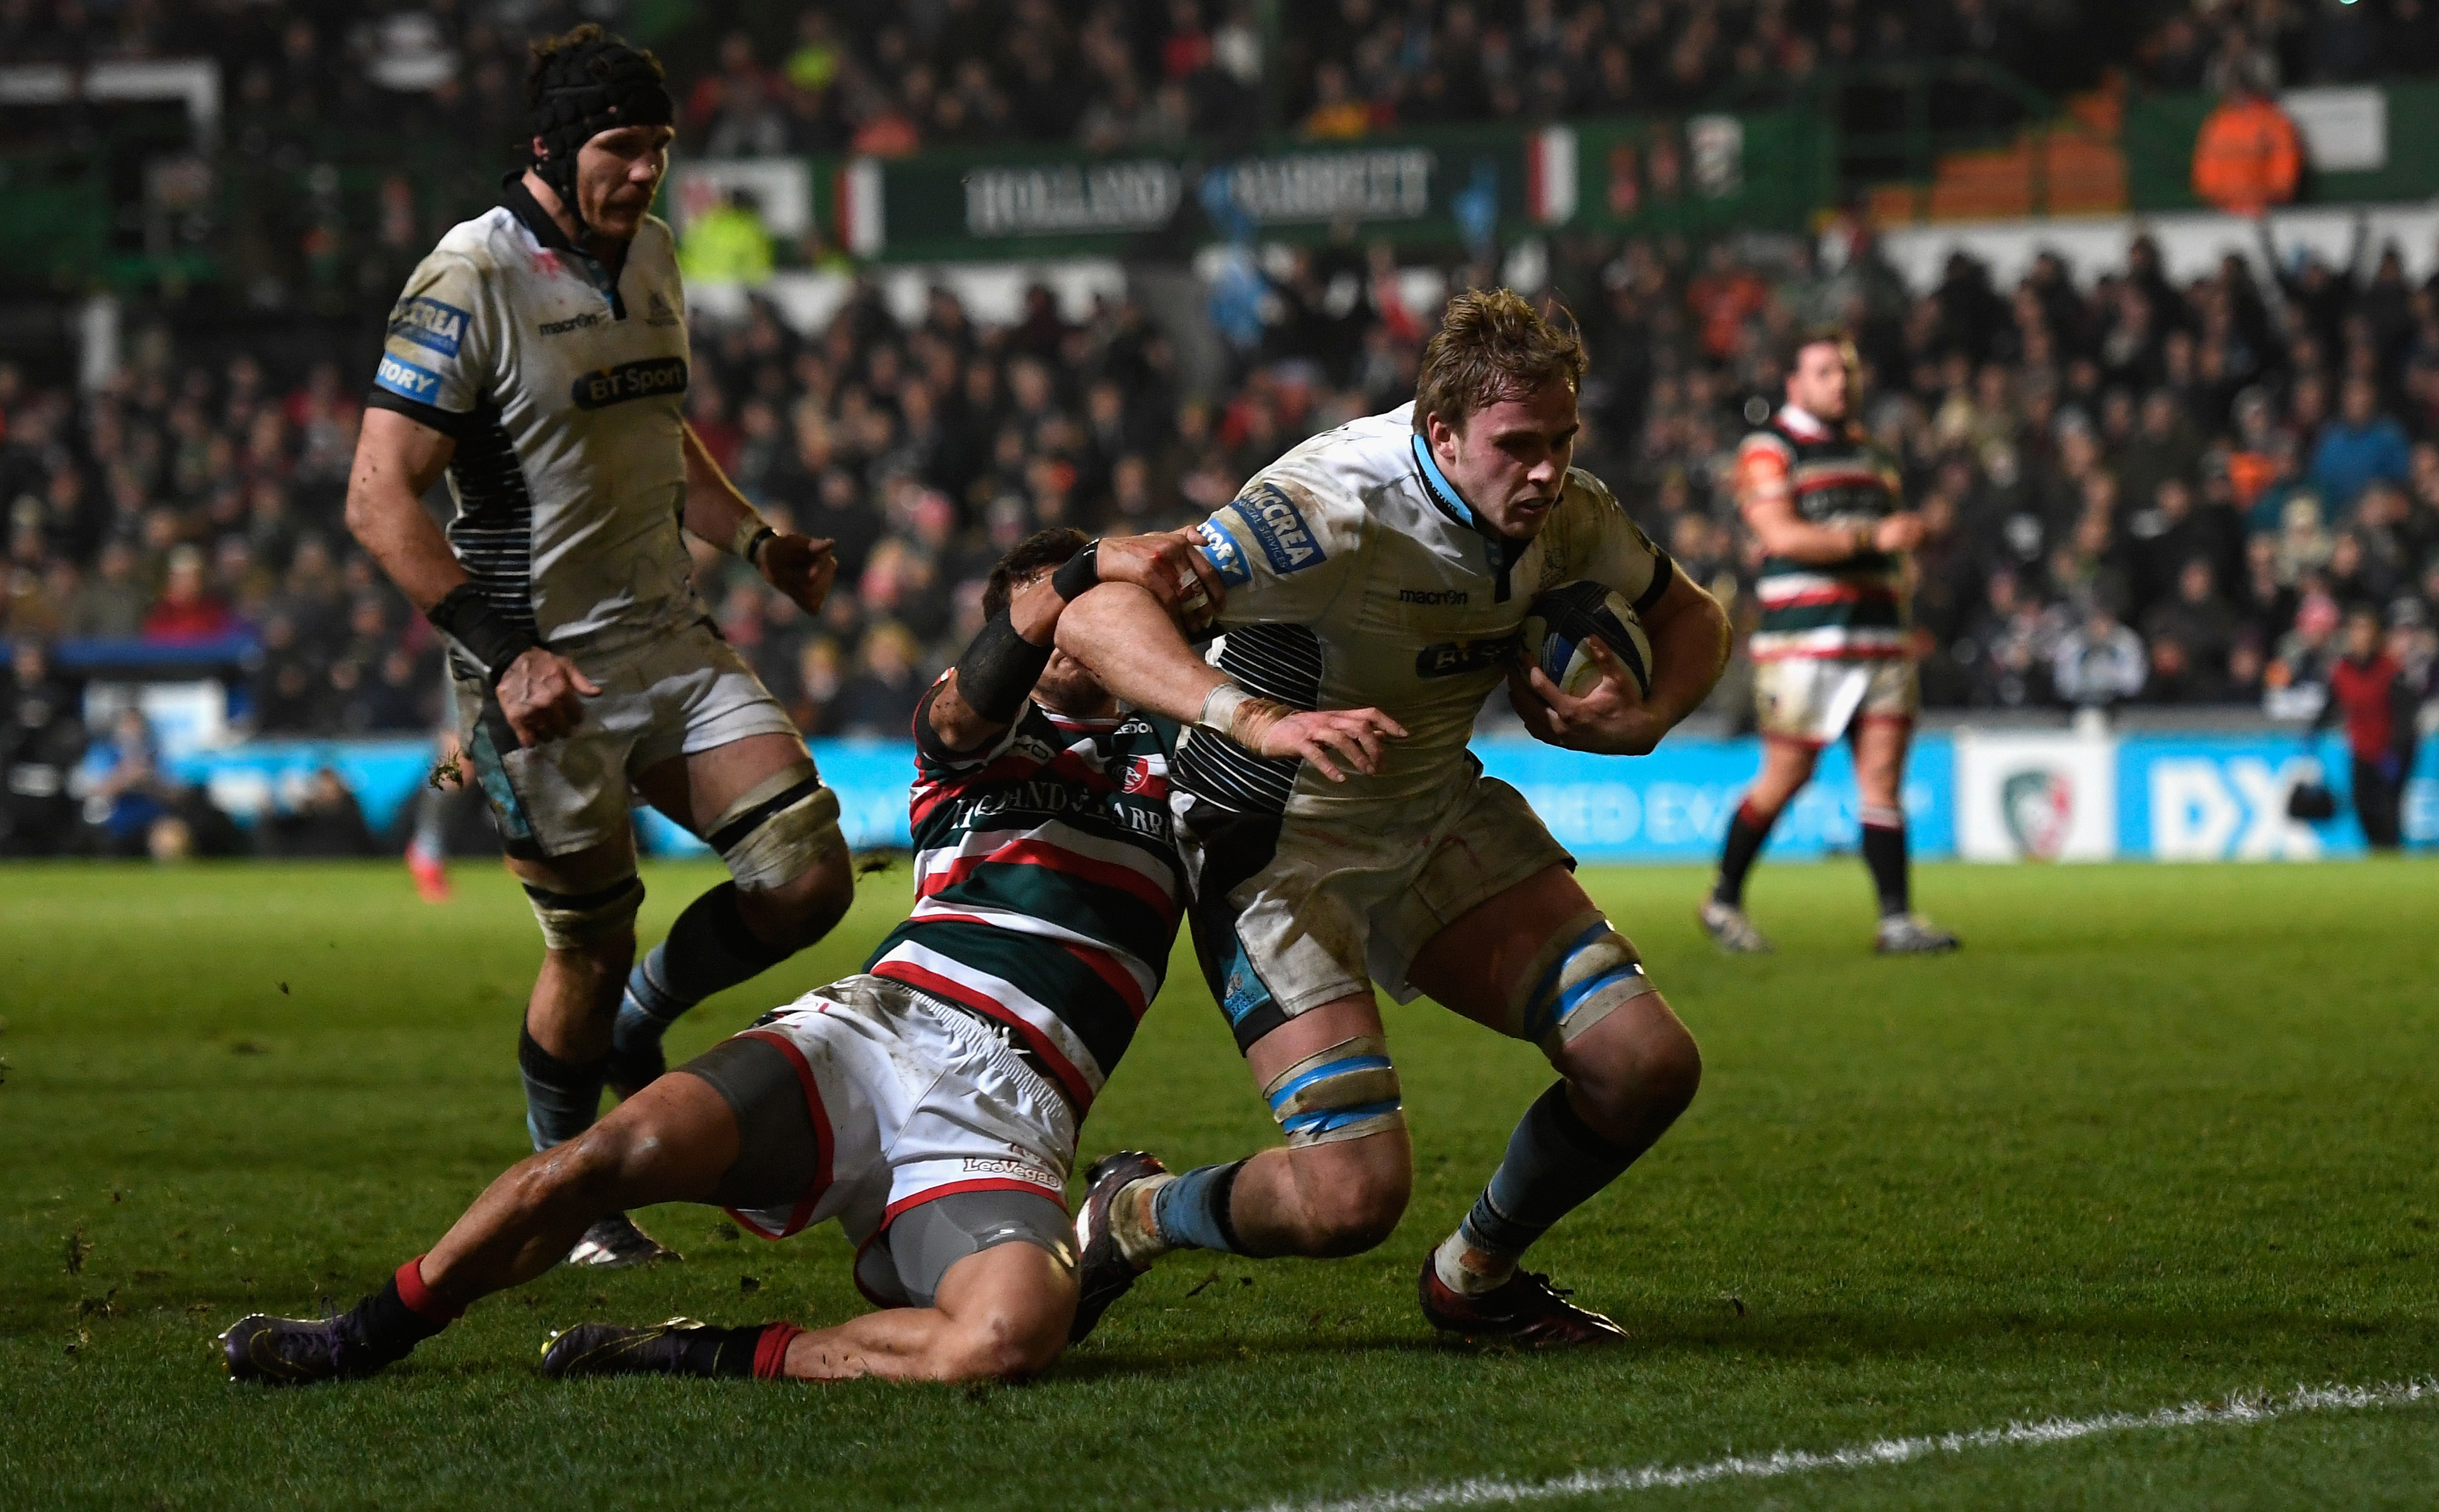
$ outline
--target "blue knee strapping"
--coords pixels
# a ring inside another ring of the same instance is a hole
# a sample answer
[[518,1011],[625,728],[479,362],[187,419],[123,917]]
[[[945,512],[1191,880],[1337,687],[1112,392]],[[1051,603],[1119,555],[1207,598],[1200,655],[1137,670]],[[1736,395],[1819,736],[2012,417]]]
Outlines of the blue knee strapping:
[[1398,1076],[1382,1036],[1351,1037],[1289,1067],[1263,1089],[1271,1110],[1293,1147],[1359,1138],[1402,1126],[1401,1096]]
[[1367,1120],[1380,1118],[1401,1111],[1401,1099],[1391,1099],[1344,1108],[1314,1112],[1291,1116],[1281,1120],[1282,1129],[1294,1140],[1300,1135],[1308,1142],[1318,1142],[1321,1136],[1340,1131]]
[[1534,986],[1526,1000],[1519,1027],[1522,1037],[1538,1043],[1562,1028],[1580,1006],[1609,989],[1648,984],[1644,969],[1622,935],[1618,934],[1606,919],[1597,919],[1573,939]]
[[1271,1093],[1268,1101],[1274,1117],[1286,1122],[1281,1111],[1299,1094],[1329,1078],[1367,1071],[1387,1071],[1393,1069],[1393,1062],[1386,1056],[1357,1056],[1330,1062],[1296,1076]]

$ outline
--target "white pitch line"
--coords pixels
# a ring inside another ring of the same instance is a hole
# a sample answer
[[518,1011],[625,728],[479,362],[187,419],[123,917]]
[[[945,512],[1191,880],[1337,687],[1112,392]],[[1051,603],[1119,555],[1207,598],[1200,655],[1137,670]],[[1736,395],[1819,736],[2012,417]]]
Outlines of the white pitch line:
[[1586,1471],[1550,1480],[1526,1482],[1489,1478],[1448,1483],[1333,1502],[1272,1503],[1260,1512],[1431,1512],[1442,1508],[1515,1504],[1592,1495],[1682,1487],[1736,1480],[1764,1480],[1821,1471],[1890,1466],[1987,1448],[2061,1444],[2104,1434],[2158,1429],[2257,1424],[2290,1415],[2402,1406],[2439,1398],[2439,1379],[2423,1378],[2396,1384],[2301,1388],[2283,1396],[2187,1403],[2141,1414],[2110,1414],[2077,1419],[2057,1418],[1944,1435],[1884,1439],[1825,1451],[1780,1450],[1764,1456],[1733,1456],[1701,1464]]

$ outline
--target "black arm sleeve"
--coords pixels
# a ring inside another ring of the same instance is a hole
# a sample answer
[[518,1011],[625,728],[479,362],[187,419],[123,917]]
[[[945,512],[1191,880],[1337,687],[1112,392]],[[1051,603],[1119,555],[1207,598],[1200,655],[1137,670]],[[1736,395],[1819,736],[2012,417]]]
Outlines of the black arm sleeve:
[[979,631],[956,665],[958,695],[977,716],[1003,726],[1013,722],[1051,657],[1054,647],[1027,642],[1015,631],[1009,614],[1003,610]]

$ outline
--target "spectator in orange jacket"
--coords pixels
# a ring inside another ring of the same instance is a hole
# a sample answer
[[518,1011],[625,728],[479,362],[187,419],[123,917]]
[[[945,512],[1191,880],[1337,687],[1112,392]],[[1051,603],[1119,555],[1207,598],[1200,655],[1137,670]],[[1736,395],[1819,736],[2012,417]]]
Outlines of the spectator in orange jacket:
[[2258,217],[2270,205],[2294,199],[2303,162],[2301,140],[2295,125],[2271,98],[2246,80],[2233,81],[2222,102],[2206,118],[2197,138],[2192,172],[2193,187],[2199,197],[2231,213]]

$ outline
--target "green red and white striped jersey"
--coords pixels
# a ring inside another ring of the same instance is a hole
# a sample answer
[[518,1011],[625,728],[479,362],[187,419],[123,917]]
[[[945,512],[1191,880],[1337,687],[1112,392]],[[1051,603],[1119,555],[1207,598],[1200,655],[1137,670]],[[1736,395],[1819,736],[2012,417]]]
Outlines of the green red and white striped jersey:
[[[1863,550],[1834,563],[1807,563],[1771,556],[1761,565],[1756,590],[1763,614],[1751,639],[1751,654],[1756,662],[1793,658],[1864,659],[1903,657],[1906,653],[1905,560],[1900,554]],[[1741,443],[1736,467],[1739,498],[1760,486],[1784,485],[1798,517],[1807,524],[1846,527],[1874,523],[1901,510],[1900,481],[1896,466],[1854,424],[1831,427],[1789,404]]]
[[916,898],[914,912],[877,949],[864,969],[974,1008],[1008,1025],[1053,1073],[1080,1112],[1089,1108],[1161,987],[1188,890],[1170,817],[1168,767],[1175,727],[1135,714],[1106,720],[1071,720],[1029,702],[1024,714],[995,743],[974,754],[950,755],[920,739],[910,800]]

